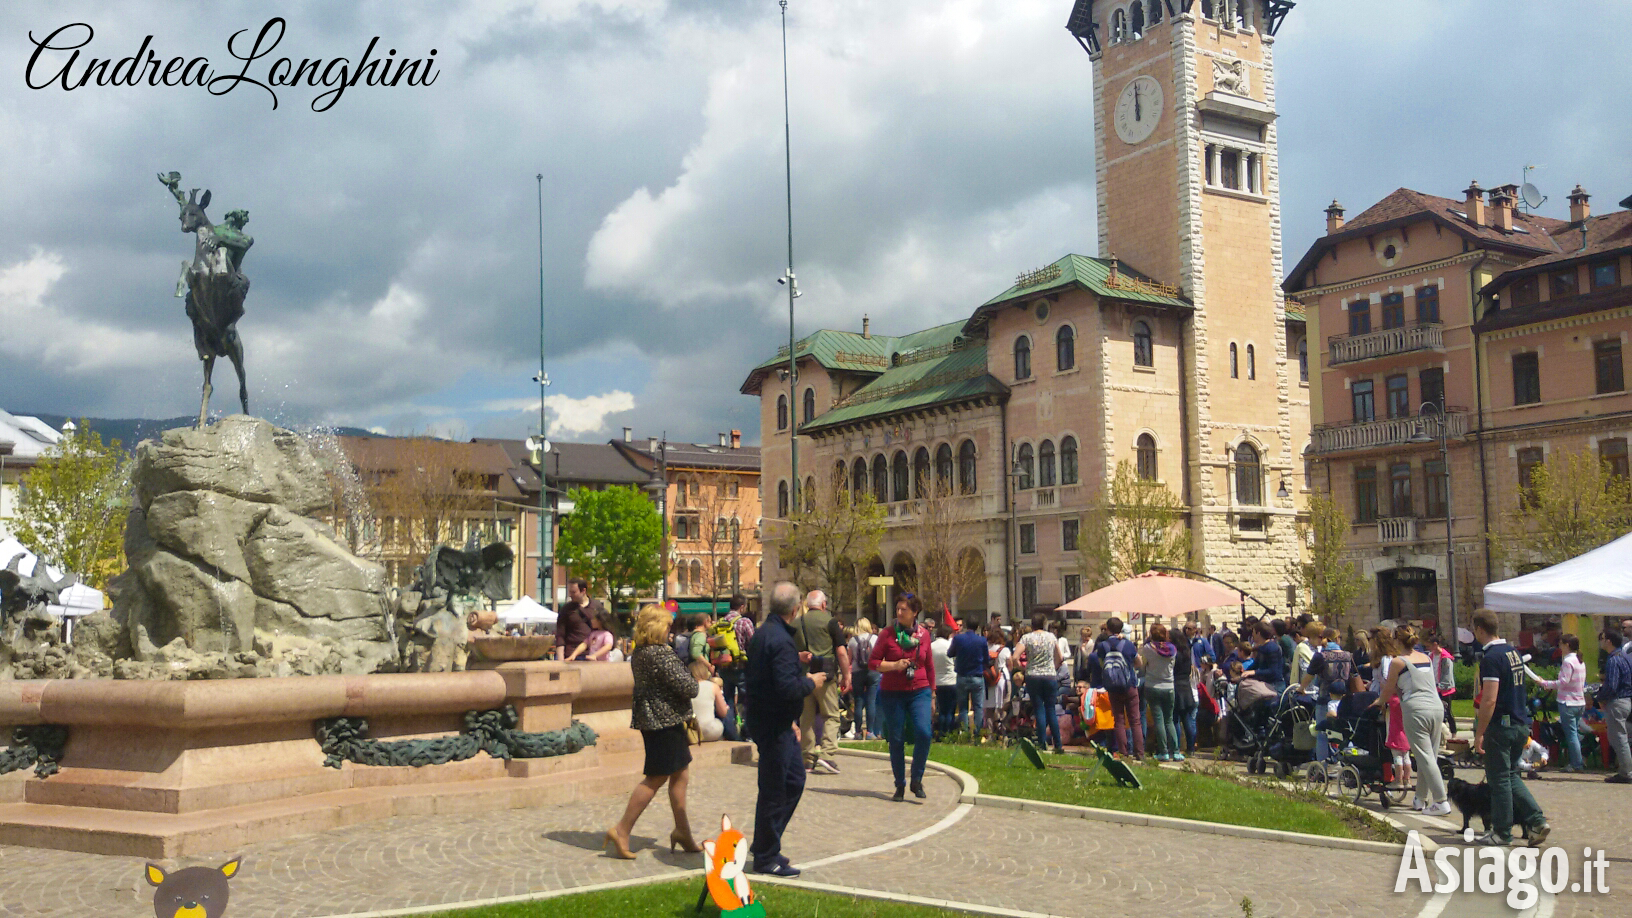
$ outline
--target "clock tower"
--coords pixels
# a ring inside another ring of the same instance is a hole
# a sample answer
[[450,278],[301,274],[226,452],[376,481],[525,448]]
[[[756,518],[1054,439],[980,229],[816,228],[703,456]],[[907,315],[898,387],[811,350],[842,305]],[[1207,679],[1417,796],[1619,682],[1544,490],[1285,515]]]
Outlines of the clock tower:
[[[1294,528],[1298,492],[1304,488],[1301,454],[1309,437],[1306,408],[1295,355],[1289,363],[1289,320],[1280,284],[1282,260],[1273,55],[1274,35],[1293,3],[1286,0],[1076,0],[1067,26],[1092,59],[1099,254],[1176,288],[1195,308],[1184,328],[1179,396],[1184,425],[1184,482],[1165,482],[1189,505],[1195,561],[1204,572],[1237,584],[1273,606],[1284,603],[1288,566],[1300,554]],[[1301,315],[1292,316],[1293,336],[1301,334]]]

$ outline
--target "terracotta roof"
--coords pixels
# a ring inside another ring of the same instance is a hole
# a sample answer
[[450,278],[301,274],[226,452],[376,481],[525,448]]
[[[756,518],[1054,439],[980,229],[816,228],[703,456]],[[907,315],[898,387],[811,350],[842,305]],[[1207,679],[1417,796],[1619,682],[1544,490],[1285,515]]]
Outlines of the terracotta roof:
[[1535,303],[1520,307],[1511,307],[1488,312],[1475,325],[1476,332],[1481,334],[1499,330],[1624,307],[1632,306],[1632,285]]
[[1513,273],[1577,259],[1589,259],[1598,255],[1632,249],[1632,210],[1622,210],[1586,219],[1584,225],[1587,231],[1585,248],[1582,244],[1581,230],[1584,224],[1566,223],[1553,232],[1553,238],[1563,251],[1558,254],[1543,256],[1516,268]]

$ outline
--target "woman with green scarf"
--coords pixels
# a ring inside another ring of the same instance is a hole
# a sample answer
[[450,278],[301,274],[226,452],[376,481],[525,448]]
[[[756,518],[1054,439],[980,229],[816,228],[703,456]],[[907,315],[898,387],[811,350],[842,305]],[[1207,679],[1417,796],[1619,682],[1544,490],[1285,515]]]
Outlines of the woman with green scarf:
[[917,621],[922,604],[912,593],[904,593],[896,600],[894,626],[883,630],[874,645],[869,666],[881,675],[879,698],[895,783],[894,801],[903,802],[906,787],[905,762],[905,744],[909,727],[914,745],[910,788],[918,799],[927,797],[922,782],[931,741],[932,693],[934,674],[930,632]]

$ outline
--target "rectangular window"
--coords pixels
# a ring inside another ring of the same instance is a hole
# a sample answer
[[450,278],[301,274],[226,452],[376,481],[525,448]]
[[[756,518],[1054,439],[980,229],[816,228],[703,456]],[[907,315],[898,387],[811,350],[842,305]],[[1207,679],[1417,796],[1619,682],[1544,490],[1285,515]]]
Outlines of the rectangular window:
[[1601,461],[1609,474],[1626,479],[1629,475],[1628,452],[1628,444],[1626,438],[1613,438],[1599,441],[1598,445]]
[[1220,156],[1221,185],[1226,188],[1234,190],[1240,190],[1240,155],[1238,151],[1230,150],[1223,150]]
[[1578,276],[1576,267],[1572,266],[1567,269],[1552,272],[1549,277],[1551,300],[1575,295],[1578,291]]
[[1382,328],[1386,329],[1404,327],[1405,320],[1404,296],[1400,293],[1389,293],[1382,296],[1381,304],[1381,314]]
[[1539,372],[1539,355],[1534,352],[1513,354],[1512,361],[1514,404],[1521,405],[1541,402]]
[[1362,299],[1353,302],[1348,306],[1349,318],[1349,335],[1368,334],[1371,330],[1370,305],[1368,300]]
[[1411,486],[1411,467],[1409,463],[1400,462],[1390,465],[1390,516],[1398,518],[1413,516]]
[[1445,407],[1444,382],[1444,372],[1442,368],[1435,367],[1421,370],[1419,374],[1419,385],[1421,402],[1434,404],[1436,410],[1443,414]]
[[1385,383],[1388,417],[1393,418],[1409,417],[1411,413],[1408,376],[1402,374],[1386,377]]
[[1035,523],[1023,523],[1019,525],[1020,539],[1020,554],[1031,554],[1036,552]]
[[1083,595],[1081,584],[1082,579],[1080,575],[1070,574],[1063,577],[1064,598],[1069,601]]
[[1624,382],[1621,341],[1617,338],[1595,342],[1594,349],[1596,376],[1596,390],[1599,395],[1624,391]]
[[1508,290],[1509,306],[1515,307],[1533,304],[1539,300],[1539,283],[1538,278],[1532,275],[1521,279],[1513,283]]
[[1076,519],[1063,519],[1062,524],[1062,549],[1069,552],[1078,550],[1080,521]]
[[1370,379],[1353,382],[1351,390],[1353,410],[1353,419],[1355,423],[1363,423],[1375,420],[1374,392],[1374,384]]
[[1435,459],[1424,462],[1425,490],[1425,515],[1430,518],[1442,518],[1446,516],[1447,508],[1447,494],[1445,478],[1445,463],[1441,460]]
[[1592,287],[1594,291],[1612,288],[1620,286],[1620,276],[1618,260],[1609,260],[1593,264],[1590,269],[1592,281]]
[[1037,584],[1038,578],[1034,576],[1026,576],[1021,578],[1021,601],[1023,614],[1029,615],[1031,609],[1037,606],[1038,602]]
[[1543,464],[1545,452],[1539,447],[1522,448],[1517,451],[1517,467],[1519,490],[1520,507],[1532,507],[1535,499],[1533,476],[1535,469]]
[[1355,523],[1372,523],[1376,521],[1378,513],[1378,494],[1375,468],[1368,466],[1355,467],[1354,474],[1355,498],[1356,504]]
[[1428,285],[1417,289],[1415,293],[1416,315],[1418,323],[1440,323],[1439,302],[1439,288],[1434,285]]

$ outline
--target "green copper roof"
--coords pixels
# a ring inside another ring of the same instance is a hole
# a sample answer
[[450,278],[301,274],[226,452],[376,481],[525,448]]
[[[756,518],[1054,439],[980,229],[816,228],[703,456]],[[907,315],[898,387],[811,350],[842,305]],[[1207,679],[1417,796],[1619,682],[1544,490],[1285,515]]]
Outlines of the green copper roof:
[[1070,254],[1044,267],[1019,276],[1016,284],[984,303],[982,309],[1011,301],[1077,285],[1104,297],[1186,308],[1192,307],[1176,288],[1155,282],[1123,263],[1118,264],[1118,282],[1113,286],[1109,260]]
[[1003,395],[1009,390],[987,372],[985,340],[961,336],[962,322],[955,322],[896,338],[894,353],[897,363],[832,409],[801,426],[801,432],[811,433],[874,417],[986,395]]
[[[900,339],[891,336],[873,335],[865,338],[860,333],[822,329],[796,341],[796,356],[801,359],[810,357],[827,369],[874,373],[883,373],[889,366],[890,355],[894,352]],[[776,355],[764,361],[752,369],[742,387],[743,392],[749,392],[766,373],[785,366],[788,360],[787,345],[782,345]]]

